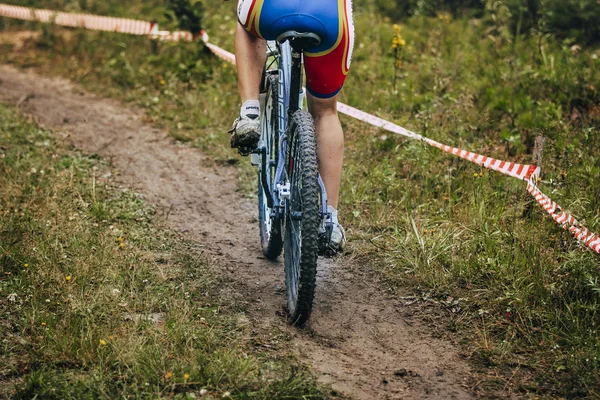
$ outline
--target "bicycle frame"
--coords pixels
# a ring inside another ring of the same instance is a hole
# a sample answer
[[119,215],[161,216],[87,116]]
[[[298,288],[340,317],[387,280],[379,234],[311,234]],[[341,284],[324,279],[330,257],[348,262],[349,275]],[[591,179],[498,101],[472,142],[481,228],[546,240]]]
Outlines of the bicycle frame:
[[[265,144],[259,144],[258,154],[262,157],[258,160],[254,159],[253,164],[261,163],[262,167],[261,180],[268,206],[272,211],[271,218],[282,219],[285,212],[285,200],[289,197],[290,187],[286,166],[287,142],[293,138],[288,138],[288,122],[292,114],[296,111],[303,108],[305,90],[302,85],[302,53],[293,49],[289,42],[287,41],[281,43],[269,42],[268,46],[269,50],[267,56],[275,58],[278,68],[279,86],[278,90],[279,140],[279,156],[274,179],[275,187],[270,187],[267,172]],[[324,184],[319,174],[318,180],[321,198],[321,215],[323,220],[329,216],[327,209],[327,196]],[[261,106],[263,110],[266,103],[265,96],[261,94]]]

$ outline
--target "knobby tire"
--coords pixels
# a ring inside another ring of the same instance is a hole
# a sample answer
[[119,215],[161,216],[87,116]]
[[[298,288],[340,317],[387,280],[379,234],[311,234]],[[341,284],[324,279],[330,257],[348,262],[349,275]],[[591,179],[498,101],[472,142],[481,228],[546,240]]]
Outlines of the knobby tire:
[[291,183],[290,188],[291,194],[288,200],[285,222],[284,257],[288,312],[290,320],[293,324],[301,326],[309,319],[312,309],[315,290],[318,252],[318,239],[320,219],[319,196],[320,190],[318,182],[317,149],[314,122],[309,113],[303,110],[298,110],[292,116],[288,133],[288,177]]

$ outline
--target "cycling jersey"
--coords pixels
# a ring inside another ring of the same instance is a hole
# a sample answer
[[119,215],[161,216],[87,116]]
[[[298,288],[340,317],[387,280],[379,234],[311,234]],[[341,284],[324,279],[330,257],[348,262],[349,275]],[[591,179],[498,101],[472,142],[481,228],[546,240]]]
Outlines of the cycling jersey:
[[256,36],[268,40],[275,40],[281,34],[290,30],[301,32],[311,32],[320,36],[321,41],[320,45],[306,50],[304,59],[307,81],[307,87],[310,93],[316,97],[323,98],[330,98],[336,95],[341,90],[349,70],[354,41],[354,29],[352,17],[352,0],[239,0],[238,7],[238,19],[240,23],[247,31]]

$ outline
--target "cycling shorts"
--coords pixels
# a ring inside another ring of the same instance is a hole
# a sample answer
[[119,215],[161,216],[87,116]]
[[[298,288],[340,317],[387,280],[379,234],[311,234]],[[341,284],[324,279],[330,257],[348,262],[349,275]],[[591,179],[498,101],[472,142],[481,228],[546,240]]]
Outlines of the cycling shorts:
[[311,32],[320,36],[322,42],[318,46],[305,50],[304,57],[308,91],[317,98],[331,98],[338,94],[344,83],[349,70],[354,42],[354,29],[352,15],[352,0],[239,0],[238,7],[238,21],[247,31],[256,36],[268,40],[276,40],[279,35],[290,30],[301,32]]

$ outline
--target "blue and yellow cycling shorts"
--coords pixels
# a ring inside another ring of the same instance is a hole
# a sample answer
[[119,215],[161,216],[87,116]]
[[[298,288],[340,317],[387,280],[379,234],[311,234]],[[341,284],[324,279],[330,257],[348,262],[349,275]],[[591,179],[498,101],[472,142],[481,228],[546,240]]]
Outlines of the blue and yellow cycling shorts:
[[247,31],[256,36],[268,40],[275,40],[281,34],[290,30],[301,32],[313,32],[321,37],[321,45],[305,50],[305,66],[308,90],[313,95],[320,98],[330,98],[336,95],[341,90],[349,70],[354,41],[354,29],[352,17],[352,0],[239,0],[238,7],[238,19],[240,23]]

